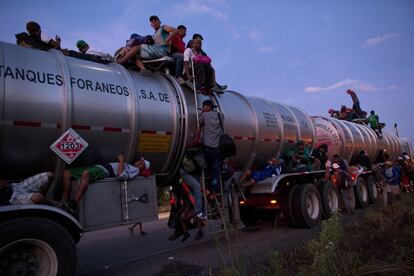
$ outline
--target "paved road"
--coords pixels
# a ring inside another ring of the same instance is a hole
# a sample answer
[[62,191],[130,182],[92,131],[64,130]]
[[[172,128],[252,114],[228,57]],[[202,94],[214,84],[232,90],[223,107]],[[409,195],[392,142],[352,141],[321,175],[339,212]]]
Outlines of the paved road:
[[[319,229],[298,229],[290,228],[283,223],[275,228],[273,222],[269,221],[263,222],[257,227],[240,231],[232,234],[227,239],[224,232],[207,234],[201,241],[194,241],[195,230],[191,233],[192,237],[183,244],[179,239],[171,242],[166,239],[172,234],[172,230],[166,227],[166,217],[159,220],[145,223],[143,228],[148,234],[144,236],[131,236],[127,227],[120,227],[88,233],[84,236],[78,246],[79,270],[81,275],[168,275],[177,270],[182,272],[187,271],[186,275],[207,275],[208,271],[218,271],[223,268],[224,264],[236,259],[247,258],[259,263],[270,250],[280,250],[301,244],[315,235]],[[209,228],[212,232],[219,229],[221,225],[217,224]]]

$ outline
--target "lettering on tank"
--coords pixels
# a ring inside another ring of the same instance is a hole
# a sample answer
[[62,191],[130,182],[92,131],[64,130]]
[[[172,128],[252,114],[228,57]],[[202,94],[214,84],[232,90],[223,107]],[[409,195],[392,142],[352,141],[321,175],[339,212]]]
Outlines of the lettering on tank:
[[336,151],[341,145],[341,138],[336,130],[329,125],[326,124],[322,122],[315,122],[315,128],[317,143],[316,142],[316,147],[320,146],[321,144],[325,144],[332,148],[332,145]]
[[[32,83],[52,85],[59,86],[63,86],[65,81],[63,75],[46,72],[42,72],[33,70],[2,65],[0,65],[0,78],[17,80],[24,81]],[[72,88],[77,88],[81,90],[95,92],[99,92],[121,96],[129,96],[130,94],[128,87],[110,83],[104,82],[94,81],[86,79],[74,77],[70,77],[70,84]]]
[[138,93],[138,98],[139,100],[150,101],[156,101],[170,103],[170,97],[168,93],[160,92],[154,92],[150,90],[149,91],[142,89],[141,88],[139,95]]
[[263,115],[266,123],[266,127],[273,128],[278,128],[278,123],[277,119],[276,114],[265,112],[263,112]]

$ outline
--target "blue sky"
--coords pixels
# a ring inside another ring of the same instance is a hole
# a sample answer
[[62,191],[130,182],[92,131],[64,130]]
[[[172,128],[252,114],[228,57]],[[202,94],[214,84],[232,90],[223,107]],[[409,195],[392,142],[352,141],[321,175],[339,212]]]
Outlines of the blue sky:
[[112,53],[125,42],[131,33],[153,34],[147,18],[154,13],[161,18],[163,24],[174,26],[181,24],[187,25],[188,38],[195,32],[204,35],[204,49],[212,58],[219,82],[245,95],[257,96],[301,107],[311,115],[326,115],[329,108],[338,108],[342,103],[351,106],[351,99],[345,92],[349,87],[358,93],[362,108],[368,111],[375,109],[390,131],[394,122],[398,123],[400,135],[414,140],[414,110],[412,106],[414,102],[414,0],[360,0],[280,1],[182,0],[168,1],[134,0],[89,1],[41,1],[1,0],[0,5],[0,17],[3,23],[0,27],[0,40],[15,43],[14,34],[25,30],[25,23],[31,20],[38,21],[49,36],[59,34],[62,39],[62,47],[73,49],[78,39],[84,39],[94,48]]

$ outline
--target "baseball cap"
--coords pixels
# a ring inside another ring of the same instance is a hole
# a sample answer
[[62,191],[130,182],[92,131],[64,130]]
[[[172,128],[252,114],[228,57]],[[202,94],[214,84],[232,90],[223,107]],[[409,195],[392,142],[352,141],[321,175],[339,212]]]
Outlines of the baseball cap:
[[79,49],[81,49],[89,45],[83,40],[78,40],[76,44],[76,47]]
[[146,169],[149,169],[150,167],[150,162],[142,157],[141,157],[140,161],[141,159],[144,163]]

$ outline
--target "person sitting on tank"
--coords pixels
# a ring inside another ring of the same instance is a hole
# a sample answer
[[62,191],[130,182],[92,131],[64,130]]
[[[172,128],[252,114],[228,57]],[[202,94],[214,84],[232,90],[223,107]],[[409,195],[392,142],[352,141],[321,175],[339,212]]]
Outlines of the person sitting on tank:
[[343,120],[349,121],[352,122],[356,119],[358,119],[358,117],[356,113],[355,113],[353,109],[349,108],[344,105],[342,105],[340,110],[338,119]]
[[[146,160],[142,157],[136,160],[133,165],[131,164],[125,163],[124,157],[121,153],[118,157],[118,162],[90,165],[92,166],[76,167],[65,170],[63,176],[63,199],[62,203],[64,208],[71,212],[75,212],[79,203],[87,191],[90,181],[96,180],[109,177],[116,177],[118,180],[123,181],[131,180],[137,176],[142,176],[147,177],[151,175],[150,162]],[[74,199],[69,201],[72,187],[71,181],[75,179],[80,181],[76,189],[76,193]]]
[[31,21],[26,24],[26,28],[30,38],[32,45],[30,45],[34,48],[37,48],[43,50],[48,50],[52,48],[59,49],[60,49],[60,45],[61,41],[60,37],[56,35],[54,39],[51,38],[46,35],[42,32],[41,27],[37,22]]
[[284,169],[284,165],[285,163],[283,159],[275,158],[270,158],[266,163],[266,164],[259,169],[255,170],[249,170],[244,173],[240,179],[240,184],[242,187],[246,187],[253,186],[254,184],[267,178],[280,175],[283,169]]
[[328,145],[326,144],[322,144],[317,147],[317,148],[313,150],[311,155],[314,159],[312,166],[314,171],[321,170],[325,170],[326,168],[326,164],[329,159],[327,154],[328,152]]
[[4,180],[0,180],[0,205],[6,205],[10,204],[14,205],[21,204],[52,204],[46,200],[46,195],[49,189],[53,179],[54,175],[52,172],[43,172],[30,177],[19,182],[8,183]]
[[[119,59],[125,56],[132,48],[132,47],[144,44],[152,45],[154,44],[154,40],[152,36],[151,35],[143,36],[133,33],[127,41],[125,47],[122,47],[115,52],[114,57],[115,55],[115,61],[116,59],[119,64]],[[137,68],[138,66],[139,71],[142,72],[146,71],[145,67],[142,61],[135,56],[133,56],[125,62],[120,64],[126,67],[126,68],[131,69],[131,67],[135,65]]]
[[360,166],[362,167],[364,171],[371,171],[372,169],[372,163],[369,157],[364,150],[361,150],[358,155],[351,159],[349,163],[350,166]]
[[359,119],[365,118],[367,114],[367,112],[361,110],[360,103],[358,98],[355,92],[349,89],[345,92],[351,96],[353,104],[352,109],[355,113]]
[[[169,52],[169,46],[171,42],[171,38],[178,33],[178,29],[165,25],[161,25],[161,22],[157,15],[152,15],[149,19],[151,25],[155,32],[153,36],[154,44],[141,44],[132,46],[129,50],[124,53],[124,55],[118,55],[117,60],[118,63],[122,64],[126,63],[130,59],[134,57],[141,60],[144,59],[154,59],[166,56]],[[143,70],[145,68],[139,68]]]
[[177,81],[180,85],[184,84],[183,73],[184,53],[186,46],[186,45],[183,40],[183,39],[186,35],[186,28],[184,25],[181,25],[177,26],[178,33],[177,33],[172,37],[171,42],[171,51],[170,56],[174,58],[176,63],[175,70],[175,77]]
[[290,150],[286,153],[286,157],[284,158],[287,164],[286,165],[288,172],[301,172],[308,171],[312,170],[310,159],[311,159],[311,148],[305,145],[304,141],[299,141],[297,142],[295,147]]
[[83,40],[78,40],[76,44],[76,46],[78,49],[80,53],[84,54],[97,56],[108,60],[112,61],[115,59],[108,53],[107,53],[94,49],[90,48],[88,43]]
[[[217,83],[216,79],[213,81],[215,82],[214,85],[216,88],[213,90],[219,90],[223,91],[227,89],[227,85],[221,85]],[[201,40],[202,43],[204,39],[202,35],[197,33],[195,33],[192,38],[193,40],[197,39]],[[208,56],[208,54],[202,49],[200,49],[200,54],[204,56]],[[215,71],[214,67],[210,68],[212,69],[214,78],[216,77]]]
[[187,48],[184,53],[184,65],[186,77],[189,81],[195,81],[196,90],[202,92],[203,94],[210,95],[212,91],[222,95],[223,92],[224,91],[217,87],[216,83],[215,72],[211,64],[211,58],[207,56],[201,54],[202,41],[200,39],[196,39],[190,41]]

